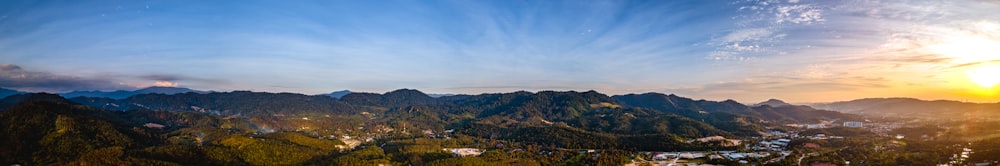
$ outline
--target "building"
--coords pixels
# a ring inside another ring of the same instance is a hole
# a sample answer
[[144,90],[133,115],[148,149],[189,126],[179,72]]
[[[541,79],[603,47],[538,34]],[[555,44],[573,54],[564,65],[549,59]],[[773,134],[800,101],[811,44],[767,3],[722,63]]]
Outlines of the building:
[[462,157],[471,156],[477,156],[483,153],[484,151],[480,149],[468,148],[445,148],[442,150],[450,152],[455,155]]
[[848,121],[849,122],[844,122],[843,126],[847,127],[858,128],[863,127],[863,123],[862,122]]
[[772,145],[776,145],[782,147],[783,147],[787,146],[790,141],[789,139],[777,139],[779,140],[775,140],[771,142]]
[[805,128],[810,129],[816,129],[827,128],[827,126],[822,124],[810,124],[805,126],[807,127]]

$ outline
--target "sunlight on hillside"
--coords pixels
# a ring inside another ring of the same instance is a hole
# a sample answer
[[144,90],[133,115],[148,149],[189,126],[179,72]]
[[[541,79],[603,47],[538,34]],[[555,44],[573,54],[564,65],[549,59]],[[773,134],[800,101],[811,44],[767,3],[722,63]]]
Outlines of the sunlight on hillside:
[[605,102],[600,102],[602,103],[595,104],[591,104],[589,105],[593,108],[611,108],[615,109],[616,108],[620,108],[621,106],[616,104]]

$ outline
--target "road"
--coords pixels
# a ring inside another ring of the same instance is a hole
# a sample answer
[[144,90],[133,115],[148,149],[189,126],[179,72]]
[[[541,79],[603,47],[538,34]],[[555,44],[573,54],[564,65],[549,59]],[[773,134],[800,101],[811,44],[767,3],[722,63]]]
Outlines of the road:
[[810,154],[806,154],[802,155],[799,159],[798,157],[797,165],[799,166],[803,166],[802,165],[801,163],[804,158],[810,155],[816,154],[814,153],[808,153]]
[[781,152],[782,156],[780,157],[775,158],[770,160],[766,162],[765,163],[765,164],[777,162],[782,160],[791,154],[791,152]]
[[678,157],[674,159],[669,163],[668,162],[667,166],[672,166],[676,165],[676,164],[679,159],[679,157]]

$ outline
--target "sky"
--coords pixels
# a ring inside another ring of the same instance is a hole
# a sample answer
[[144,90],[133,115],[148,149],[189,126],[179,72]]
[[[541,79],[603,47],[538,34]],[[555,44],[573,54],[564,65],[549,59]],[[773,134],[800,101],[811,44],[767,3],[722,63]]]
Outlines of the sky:
[[750,104],[772,98],[793,102],[825,102],[877,97],[911,97],[932,100],[942,99],[975,102],[1000,102],[1000,88],[988,84],[1000,76],[1000,16],[1000,1],[986,0],[925,1],[921,0],[736,0],[605,1],[595,0],[505,0],[299,1],[55,1],[9,0],[0,2],[0,87],[30,92],[64,92],[76,90],[128,90],[152,86],[170,86],[219,91],[242,90],[320,94],[340,90],[384,92],[402,88],[418,89],[427,93],[471,94],[545,90],[576,91],[595,90],[609,95],[654,92],[711,100],[733,99]]

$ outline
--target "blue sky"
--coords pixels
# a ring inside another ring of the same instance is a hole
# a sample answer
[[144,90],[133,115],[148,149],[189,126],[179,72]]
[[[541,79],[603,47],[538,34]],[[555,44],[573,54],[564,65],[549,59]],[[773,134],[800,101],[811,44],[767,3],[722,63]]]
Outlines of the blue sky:
[[[990,12],[1000,10],[996,1],[831,1],[803,0],[673,1],[498,1],[128,1],[0,1],[0,79],[0,87],[28,91],[63,92],[73,90],[103,90],[132,89],[155,85],[222,91],[243,90],[316,94],[345,89],[356,91],[383,92],[401,88],[412,88],[432,93],[482,93],[549,90],[595,90],[609,94],[661,92],[715,100],[732,99],[748,103],[774,98],[803,102],[827,101],[869,97],[903,97],[995,101],[998,97],[967,86],[961,74],[966,69],[1000,60],[994,48],[1000,48],[1000,16]],[[975,38],[985,46],[964,48],[961,41]],[[973,52],[954,53],[972,48]]]

